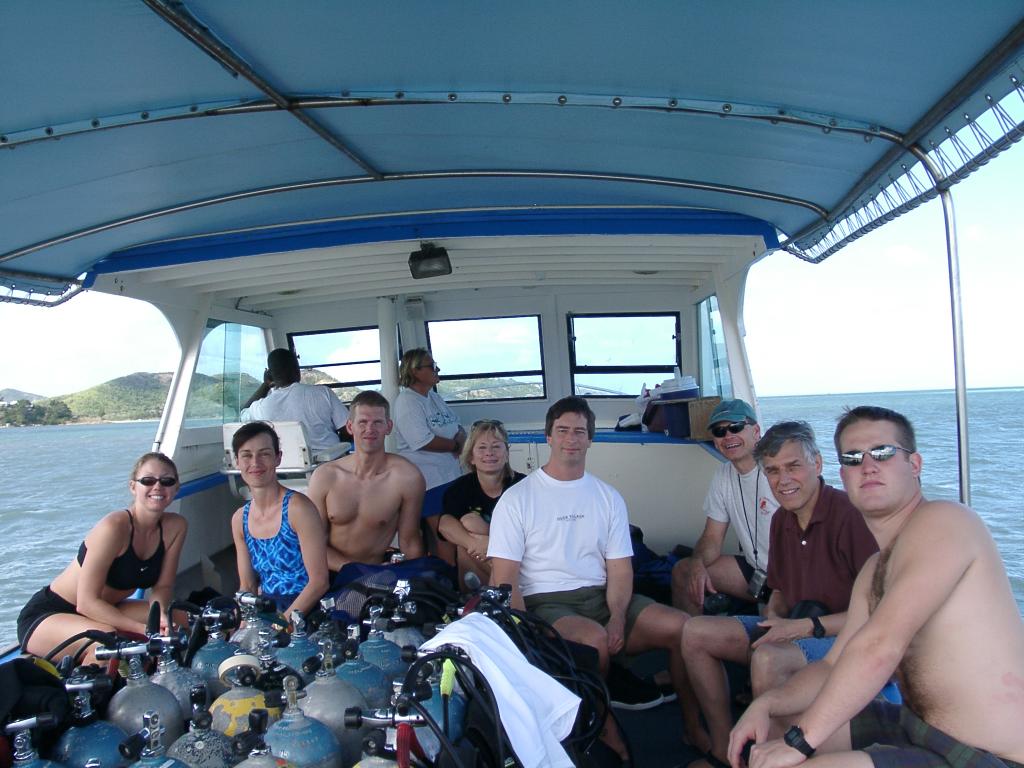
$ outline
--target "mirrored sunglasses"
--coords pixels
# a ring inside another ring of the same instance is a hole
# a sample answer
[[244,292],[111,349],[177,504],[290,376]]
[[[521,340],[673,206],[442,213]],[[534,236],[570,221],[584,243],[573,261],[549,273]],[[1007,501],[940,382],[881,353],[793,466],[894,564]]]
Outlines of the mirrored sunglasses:
[[887,444],[874,447],[867,451],[850,451],[839,454],[839,463],[844,466],[857,466],[862,464],[864,459],[865,455],[870,455],[873,460],[877,462],[883,462],[892,458],[899,450],[910,455],[914,452],[900,446]]

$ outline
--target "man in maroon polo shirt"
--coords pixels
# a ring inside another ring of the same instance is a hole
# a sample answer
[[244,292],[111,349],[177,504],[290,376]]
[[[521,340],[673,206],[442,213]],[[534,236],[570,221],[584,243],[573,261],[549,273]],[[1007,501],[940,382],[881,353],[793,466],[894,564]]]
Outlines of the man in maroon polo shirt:
[[[827,485],[820,477],[822,461],[812,428],[804,422],[782,422],[771,427],[756,445],[754,454],[782,511],[774,516],[771,525],[767,583],[772,592],[763,616],[695,616],[684,626],[683,653],[687,669],[710,731],[713,757],[725,761],[732,721],[726,680],[721,667],[722,660],[750,664],[754,696],[781,683],[806,664],[823,658],[844,623],[853,583],[863,563],[878,550],[877,542],[844,492]],[[814,618],[787,618],[795,606],[801,601],[814,601],[823,605],[825,614]]]

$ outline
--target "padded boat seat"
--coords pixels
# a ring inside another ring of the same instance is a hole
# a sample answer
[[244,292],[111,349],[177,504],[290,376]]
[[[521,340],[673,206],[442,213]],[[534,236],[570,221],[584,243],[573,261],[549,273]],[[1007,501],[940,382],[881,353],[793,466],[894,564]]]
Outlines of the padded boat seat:
[[[309,445],[308,437],[304,424],[297,421],[276,421],[271,423],[278,435],[282,454],[282,460],[277,472],[279,480],[284,486],[303,493],[307,490],[309,479],[314,469],[321,464],[343,456],[352,449],[351,443],[342,443],[329,449],[313,452]],[[232,493],[241,499],[248,500],[250,496],[248,489],[240,477],[240,473],[232,449],[232,438],[242,423],[223,423],[222,430],[224,455],[222,473],[227,476]]]

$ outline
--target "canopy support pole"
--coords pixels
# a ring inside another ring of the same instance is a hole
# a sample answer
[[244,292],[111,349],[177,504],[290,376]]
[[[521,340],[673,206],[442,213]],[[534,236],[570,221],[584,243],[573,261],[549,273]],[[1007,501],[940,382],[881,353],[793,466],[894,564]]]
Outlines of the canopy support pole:
[[962,311],[962,300],[955,212],[950,186],[930,157],[919,147],[913,145],[910,149],[928,171],[938,189],[944,218],[952,326],[953,354],[957,424],[957,435],[960,502],[969,506],[971,501],[969,455],[969,439]]

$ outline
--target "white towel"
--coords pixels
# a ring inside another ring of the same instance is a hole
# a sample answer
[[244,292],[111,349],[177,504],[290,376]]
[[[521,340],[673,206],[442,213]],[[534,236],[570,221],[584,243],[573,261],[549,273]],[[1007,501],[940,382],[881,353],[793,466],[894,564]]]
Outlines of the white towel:
[[575,720],[581,699],[551,677],[530,664],[502,629],[488,617],[478,613],[472,613],[451,624],[421,646],[421,650],[434,650],[443,645],[454,645],[467,652],[472,662],[481,672],[494,692],[502,723],[517,757],[525,768],[572,768],[573,763],[559,742],[568,736]]

